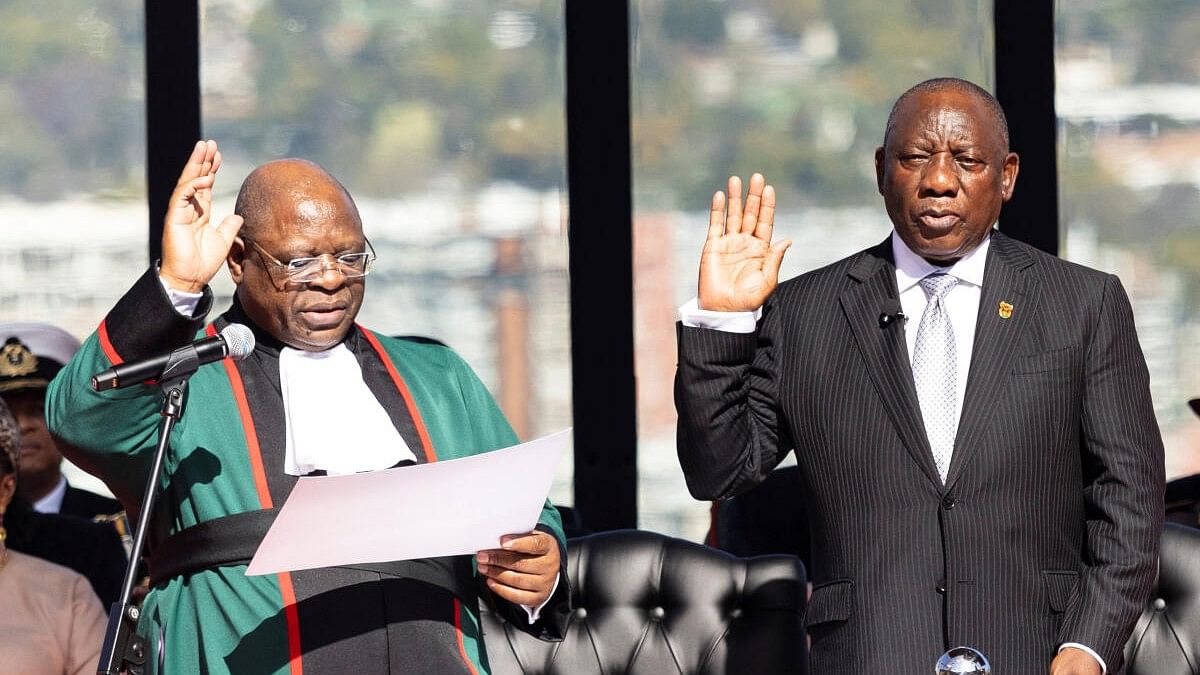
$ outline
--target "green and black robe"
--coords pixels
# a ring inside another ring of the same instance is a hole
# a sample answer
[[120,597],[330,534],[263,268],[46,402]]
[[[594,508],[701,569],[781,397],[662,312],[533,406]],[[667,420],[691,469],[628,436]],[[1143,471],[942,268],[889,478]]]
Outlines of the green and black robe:
[[[158,578],[144,603],[139,630],[150,646],[150,672],[183,673],[488,673],[478,616],[481,596],[516,625],[548,640],[560,637],[569,607],[565,567],[556,592],[537,623],[529,627],[523,608],[492,598],[475,573],[473,556],[463,556],[246,577],[244,560]],[[251,326],[258,342],[250,358],[204,366],[191,378],[185,412],[172,434],[153,524],[153,539],[169,550],[173,535],[203,531],[212,548],[248,543],[228,541],[239,528],[236,515],[281,507],[297,478],[283,473],[285,427],[278,365],[279,343],[253,325],[236,305],[210,326],[201,326],[213,300],[207,291],[193,320],[177,314],[152,269],[131,288],[50,386],[45,416],[54,432],[81,450],[81,463],[98,474],[131,508],[140,497],[154,452],[161,397],[158,387],[141,385],[96,394],[89,386],[91,375],[123,361],[137,359],[218,331],[231,321]],[[359,363],[365,380],[420,463],[455,458],[512,445],[517,439],[490,395],[465,362],[443,345],[385,337],[356,326],[344,341]],[[565,543],[558,514],[548,501],[537,526]],[[363,513],[382,529],[404,520],[405,513]],[[447,508],[487,508],[487,504],[446,504]]]

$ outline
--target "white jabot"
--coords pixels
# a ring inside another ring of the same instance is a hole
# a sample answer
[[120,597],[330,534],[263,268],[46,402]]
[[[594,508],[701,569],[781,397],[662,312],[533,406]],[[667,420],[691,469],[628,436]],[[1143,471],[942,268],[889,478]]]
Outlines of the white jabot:
[[404,460],[417,460],[392,423],[388,415],[364,381],[358,361],[343,343],[325,351],[311,352],[285,347],[281,349],[279,361],[281,387],[286,428],[285,473],[299,476],[323,469],[328,475],[341,475],[389,468]]

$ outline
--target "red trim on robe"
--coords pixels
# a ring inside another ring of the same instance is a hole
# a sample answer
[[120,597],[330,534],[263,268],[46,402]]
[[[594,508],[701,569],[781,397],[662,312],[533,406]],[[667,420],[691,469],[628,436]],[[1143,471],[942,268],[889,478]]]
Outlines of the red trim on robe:
[[302,675],[303,671],[302,650],[298,612],[295,594],[290,573],[284,572],[277,575],[284,607],[285,616],[288,630],[289,666],[292,675]]
[[[223,359],[223,364],[231,384],[231,388],[239,411],[255,485],[261,508],[267,509],[273,506],[255,427],[244,388],[244,383],[232,359]],[[303,675],[302,651],[298,612],[295,594],[290,573],[284,572],[277,575],[288,633],[289,668],[292,675]],[[216,336],[217,332],[214,325],[209,324],[205,331],[208,336]]]
[[[242,379],[232,359],[221,360],[230,381],[233,394],[239,411],[255,485],[261,508],[268,509],[273,507],[260,448],[258,442],[255,427],[246,396]],[[212,336],[218,335],[214,325],[210,324],[205,331],[207,335]]]
[[459,652],[472,675],[478,675],[476,668],[468,656],[465,648],[464,635],[462,628],[462,610],[460,601],[456,597],[454,600],[454,624]]
[[100,324],[97,330],[98,340],[101,348],[103,352],[113,365],[121,365],[124,361],[112,344],[107,331],[106,318]]
[[390,357],[374,334],[360,325],[355,325],[378,354],[393,382],[401,394],[412,418],[423,448],[427,463],[437,462],[437,457],[425,425],[409,389],[395,367]]

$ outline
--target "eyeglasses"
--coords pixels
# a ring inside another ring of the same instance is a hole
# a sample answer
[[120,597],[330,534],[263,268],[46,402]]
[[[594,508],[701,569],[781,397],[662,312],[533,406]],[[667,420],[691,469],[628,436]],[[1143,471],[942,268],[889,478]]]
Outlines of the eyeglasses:
[[[309,283],[319,280],[327,269],[335,269],[347,279],[364,277],[369,273],[377,257],[371,243],[364,238],[368,251],[347,253],[339,255],[327,254],[315,257],[301,257],[281,262],[252,240],[245,239],[262,255],[265,261],[273,264],[277,269],[281,269],[287,282]],[[332,257],[332,262],[326,259]]]

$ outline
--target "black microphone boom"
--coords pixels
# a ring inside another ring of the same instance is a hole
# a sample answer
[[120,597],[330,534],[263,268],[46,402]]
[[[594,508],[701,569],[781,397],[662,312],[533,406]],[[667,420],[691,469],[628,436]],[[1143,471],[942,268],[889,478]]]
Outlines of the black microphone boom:
[[163,371],[173,364],[194,362],[195,367],[223,359],[228,356],[236,360],[244,358],[253,351],[255,340],[252,331],[242,324],[231,323],[219,335],[206,337],[167,353],[132,362],[116,365],[92,377],[91,384],[94,391],[104,391],[162,379],[164,375],[171,376]]

